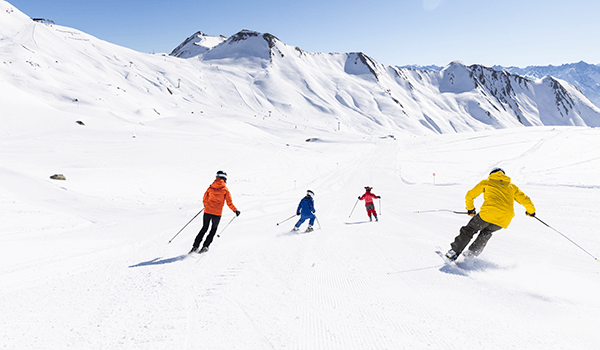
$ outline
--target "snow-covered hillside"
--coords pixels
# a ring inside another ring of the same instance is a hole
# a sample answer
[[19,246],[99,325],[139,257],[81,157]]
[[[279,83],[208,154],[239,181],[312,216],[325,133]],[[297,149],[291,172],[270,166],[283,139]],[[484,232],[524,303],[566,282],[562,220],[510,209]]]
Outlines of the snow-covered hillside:
[[163,118],[222,118],[224,113],[252,126],[264,118],[272,126],[298,129],[311,128],[322,130],[346,129],[355,133],[373,132],[381,135],[405,133],[419,135],[437,133],[449,133],[535,125],[575,125],[600,126],[600,110],[572,86],[554,78],[534,81],[476,66],[467,67],[456,61],[438,72],[403,69],[381,65],[362,53],[325,54],[305,52],[299,48],[286,45],[270,34],[243,31],[228,38],[213,38],[197,33],[182,44],[178,54],[187,59],[162,54],[150,55],[119,47],[70,28],[34,22],[7,3],[2,1],[0,37],[0,49],[3,59],[0,69],[0,82],[4,89],[19,90],[35,96],[39,102],[62,111],[82,114],[89,118],[100,118],[99,123],[105,123],[114,118],[140,124]]
[[[0,330],[1,347],[8,349],[535,349],[595,349],[600,341],[597,329],[600,239],[596,231],[600,214],[599,129],[586,126],[536,126],[563,120],[556,111],[535,120],[533,99],[547,98],[550,111],[557,100],[566,120],[580,121],[587,104],[558,80],[529,81],[516,76],[451,63],[441,74],[383,67],[362,54],[312,54],[286,45],[271,36],[246,32],[226,40],[203,55],[186,59],[138,53],[97,39],[73,29],[35,23],[6,2],[0,2]],[[464,194],[496,166],[503,167],[516,185],[533,199],[538,217],[554,229],[526,216],[520,204],[510,228],[495,233],[483,254],[471,262],[459,260],[458,267],[447,267],[434,252],[436,245],[446,249],[469,217],[436,209],[464,210]],[[217,237],[206,254],[186,256],[201,225],[200,216],[174,237],[202,208],[202,196],[219,169],[227,171],[234,203],[242,213],[238,218],[226,207]],[[289,232],[294,223],[296,207],[308,188],[316,192],[317,230],[307,234]],[[379,222],[368,222],[363,203],[356,200],[368,184],[378,196]],[[502,111],[497,122],[479,121],[490,104]],[[509,116],[515,103],[531,126],[524,127]],[[65,181],[49,179],[52,174],[65,174]],[[407,113],[403,118],[391,113],[399,108]],[[255,39],[263,46],[249,45]]]

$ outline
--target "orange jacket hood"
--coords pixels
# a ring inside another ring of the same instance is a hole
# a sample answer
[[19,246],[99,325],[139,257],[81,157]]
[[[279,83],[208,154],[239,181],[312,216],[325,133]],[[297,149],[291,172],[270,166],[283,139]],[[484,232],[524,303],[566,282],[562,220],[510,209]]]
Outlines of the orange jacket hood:
[[228,207],[233,211],[236,211],[237,209],[233,204],[231,195],[225,183],[221,178],[216,178],[206,191],[203,198],[204,210],[205,213],[214,215],[221,216],[224,204],[227,203]]

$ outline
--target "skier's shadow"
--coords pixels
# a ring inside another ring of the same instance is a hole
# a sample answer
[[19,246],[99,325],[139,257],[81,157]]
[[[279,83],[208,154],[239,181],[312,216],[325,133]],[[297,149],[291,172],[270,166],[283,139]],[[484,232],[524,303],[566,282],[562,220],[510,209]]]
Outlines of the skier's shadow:
[[495,263],[488,261],[480,259],[469,261],[464,261],[457,263],[460,268],[467,271],[475,271],[496,270],[503,270],[508,269],[508,267],[499,265]]
[[179,256],[165,259],[157,258],[145,262],[137,263],[139,264],[129,266],[129,269],[130,268],[155,265],[160,265],[172,263],[183,260],[188,255],[181,255]]
[[461,276],[468,276],[468,272],[464,270],[457,266],[453,266],[444,264],[439,270],[440,271],[444,273]]
[[445,265],[440,268],[440,271],[449,274],[464,276],[469,276],[469,272],[473,272],[491,270],[507,269],[506,267],[502,267],[495,263],[483,260],[476,260],[472,261],[461,261],[454,264],[456,265]]
[[278,234],[277,236],[279,237],[283,237],[288,236],[286,237],[296,236],[300,236],[305,234],[309,234],[312,232],[300,231],[290,231],[286,232],[283,232]]
[[371,222],[369,221],[358,221],[356,222],[345,222],[346,225],[353,225],[367,223]]

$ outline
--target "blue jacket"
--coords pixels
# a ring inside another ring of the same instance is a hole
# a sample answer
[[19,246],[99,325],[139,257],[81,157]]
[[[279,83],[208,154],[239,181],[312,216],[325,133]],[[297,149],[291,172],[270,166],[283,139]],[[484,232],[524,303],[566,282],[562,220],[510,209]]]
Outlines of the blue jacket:
[[297,214],[301,214],[303,216],[309,216],[315,212],[314,203],[314,201],[312,197],[306,196],[300,202],[297,209]]

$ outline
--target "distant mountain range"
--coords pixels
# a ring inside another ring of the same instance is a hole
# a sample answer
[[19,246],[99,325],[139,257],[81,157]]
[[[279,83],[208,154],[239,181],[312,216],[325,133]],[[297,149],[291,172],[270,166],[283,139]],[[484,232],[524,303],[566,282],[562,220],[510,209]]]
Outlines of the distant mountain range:
[[437,70],[392,67],[381,64],[362,52],[342,53],[311,53],[282,42],[272,34],[243,30],[229,37],[208,35],[197,31],[168,55],[139,53],[104,41],[74,29],[52,24],[36,22],[7,3],[0,0],[0,90],[3,103],[18,104],[23,112],[13,117],[2,115],[2,132],[11,134],[6,125],[14,125],[13,132],[31,127],[24,116],[26,109],[35,115],[59,113],[63,116],[70,115],[100,118],[102,123],[127,121],[135,125],[173,123],[188,118],[203,123],[242,121],[250,125],[270,123],[269,130],[334,130],[373,135],[451,133],[528,126],[557,125],[600,126],[600,110],[577,88],[564,80],[548,75],[538,79],[478,65],[467,66],[457,61]]
[[[275,71],[280,65],[286,65],[286,71],[294,70],[294,74],[281,76],[285,80],[296,78],[287,84],[301,92],[312,72],[321,71],[323,76],[328,76],[339,67],[324,65],[318,61],[338,60],[348,77],[355,76],[372,81],[371,88],[362,85],[360,89],[348,89],[342,94],[334,78],[330,81],[320,80],[318,88],[310,87],[311,96],[316,90],[326,92],[313,99],[322,103],[312,105],[328,111],[329,105],[342,104],[344,108],[360,109],[362,113],[374,116],[383,113],[412,118],[416,116],[421,124],[433,131],[442,133],[459,131],[472,128],[481,123],[489,127],[499,128],[519,125],[599,125],[598,110],[578,89],[551,75],[541,73],[543,69],[531,70],[528,76],[497,67],[490,68],[478,65],[466,66],[457,60],[444,67],[391,67],[381,65],[363,53],[335,54],[309,54],[298,48],[292,50],[273,35],[244,30],[227,39],[211,37],[199,32],[187,39],[170,54],[177,57],[194,57],[204,62],[228,59],[243,60],[252,57],[268,61],[270,65],[262,64],[266,73]],[[368,104],[355,102],[366,98],[357,94],[365,88],[377,107],[372,112],[366,108]],[[384,93],[395,103],[395,107],[384,108],[377,91]],[[350,95],[349,99],[340,96]]]
[[[600,64],[589,64],[583,61],[579,61],[581,62],[565,64],[558,66],[548,65],[550,66],[529,66],[525,68],[513,67],[515,66],[507,67],[496,65],[492,67],[494,70],[503,71],[533,79],[540,79],[547,75],[564,80],[575,86],[596,105],[600,107]],[[441,70],[443,67],[433,65],[427,66],[409,65],[407,66],[397,66],[400,68],[410,68],[428,70]]]

